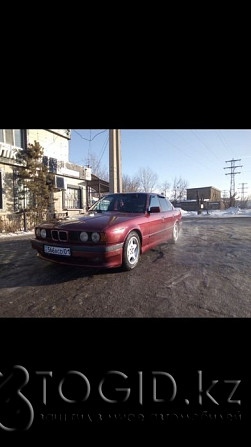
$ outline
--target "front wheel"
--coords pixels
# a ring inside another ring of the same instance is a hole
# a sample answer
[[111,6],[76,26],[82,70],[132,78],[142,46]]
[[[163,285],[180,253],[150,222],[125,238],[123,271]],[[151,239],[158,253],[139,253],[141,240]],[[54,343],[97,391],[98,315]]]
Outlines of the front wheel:
[[131,270],[136,267],[139,261],[141,245],[139,236],[137,232],[133,231],[128,235],[128,236],[125,242],[123,252],[123,267],[127,270]]
[[172,236],[172,243],[176,243],[178,239],[179,235],[179,226],[177,222],[176,221],[173,227]]

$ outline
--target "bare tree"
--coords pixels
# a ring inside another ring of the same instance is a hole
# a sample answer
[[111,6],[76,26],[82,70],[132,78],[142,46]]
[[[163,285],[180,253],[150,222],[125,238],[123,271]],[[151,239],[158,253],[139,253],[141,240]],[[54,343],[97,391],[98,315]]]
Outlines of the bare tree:
[[186,198],[186,190],[188,186],[188,181],[179,177],[179,179],[178,179],[175,177],[173,185],[172,194],[172,200],[182,200]]
[[141,168],[139,171],[138,175],[140,183],[140,190],[146,192],[153,192],[154,188],[156,188],[157,184],[158,177],[156,173],[154,173],[149,167],[147,168]]
[[164,182],[160,185],[160,187],[161,193],[166,197],[170,196],[169,195],[170,185],[170,183],[166,181]]
[[100,162],[97,157],[96,154],[93,153],[89,155],[88,160],[84,161],[87,165],[88,163],[91,168],[92,174],[93,174],[103,180],[108,181],[109,181],[109,174],[108,169],[101,165]]
[[135,176],[131,178],[128,175],[124,174],[122,178],[122,188],[123,192],[139,192],[140,188],[140,180],[138,176]]

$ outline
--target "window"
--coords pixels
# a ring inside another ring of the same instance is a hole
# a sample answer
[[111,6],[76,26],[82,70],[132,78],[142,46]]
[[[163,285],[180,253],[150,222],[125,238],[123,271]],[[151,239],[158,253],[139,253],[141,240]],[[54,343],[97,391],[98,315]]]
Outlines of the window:
[[0,142],[1,142],[12,145],[12,146],[23,147],[24,147],[24,130],[20,129],[0,129]]
[[21,130],[18,129],[14,129],[14,134],[15,146],[22,147],[22,139]]
[[32,203],[31,195],[29,190],[25,189],[24,190],[24,185],[18,182],[19,178],[19,173],[18,169],[13,169],[13,208],[14,212],[17,212],[22,210],[28,206],[26,205],[31,205]]
[[160,204],[157,196],[155,195],[153,196],[151,196],[150,207],[160,207]]
[[91,210],[98,211],[107,211],[113,209],[114,209],[114,196],[105,196],[99,201],[91,207]]
[[166,199],[167,204],[168,208],[168,210],[173,210],[174,208],[171,202],[169,201],[171,200]]
[[162,197],[159,196],[159,198],[161,210],[163,212],[172,210],[173,208],[171,204],[166,198]]
[[130,193],[120,193],[122,194],[109,195],[104,197],[97,203],[92,206],[90,210],[99,212],[106,211],[116,211],[130,213],[144,213],[146,209],[146,198],[147,198],[146,194]]
[[14,146],[14,139],[13,130],[11,129],[5,129],[5,141],[6,143]]
[[0,209],[4,208],[3,207],[3,197],[2,182],[2,173],[0,170]]
[[82,209],[81,190],[79,187],[67,187],[67,189],[64,194],[64,201],[63,208],[68,209]]

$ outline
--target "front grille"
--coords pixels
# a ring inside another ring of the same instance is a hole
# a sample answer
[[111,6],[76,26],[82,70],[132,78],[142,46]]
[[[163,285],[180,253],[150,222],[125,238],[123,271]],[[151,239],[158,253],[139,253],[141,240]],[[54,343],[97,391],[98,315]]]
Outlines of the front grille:
[[52,230],[51,232],[51,236],[54,241],[66,242],[68,239],[68,233],[69,232],[65,231]]
[[59,242],[80,242],[80,231],[66,231],[56,230],[46,229],[46,237],[47,239]]
[[47,239],[51,239],[52,238],[51,234],[51,230],[48,230],[47,228],[46,233],[46,237]]
[[76,242],[80,242],[80,232],[78,231],[70,231],[69,234],[69,241]]
[[59,240],[62,241],[67,241],[68,239],[68,233],[65,231],[59,231]]

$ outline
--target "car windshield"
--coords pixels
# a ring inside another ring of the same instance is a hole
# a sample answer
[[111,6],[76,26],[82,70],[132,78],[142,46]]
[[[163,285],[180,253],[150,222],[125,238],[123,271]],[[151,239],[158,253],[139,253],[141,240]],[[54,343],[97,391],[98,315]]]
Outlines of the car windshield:
[[114,211],[130,213],[145,213],[146,209],[146,201],[147,195],[142,193],[133,193],[127,194],[120,193],[122,194],[111,194],[104,197],[90,208],[89,211],[103,212],[110,211]]

